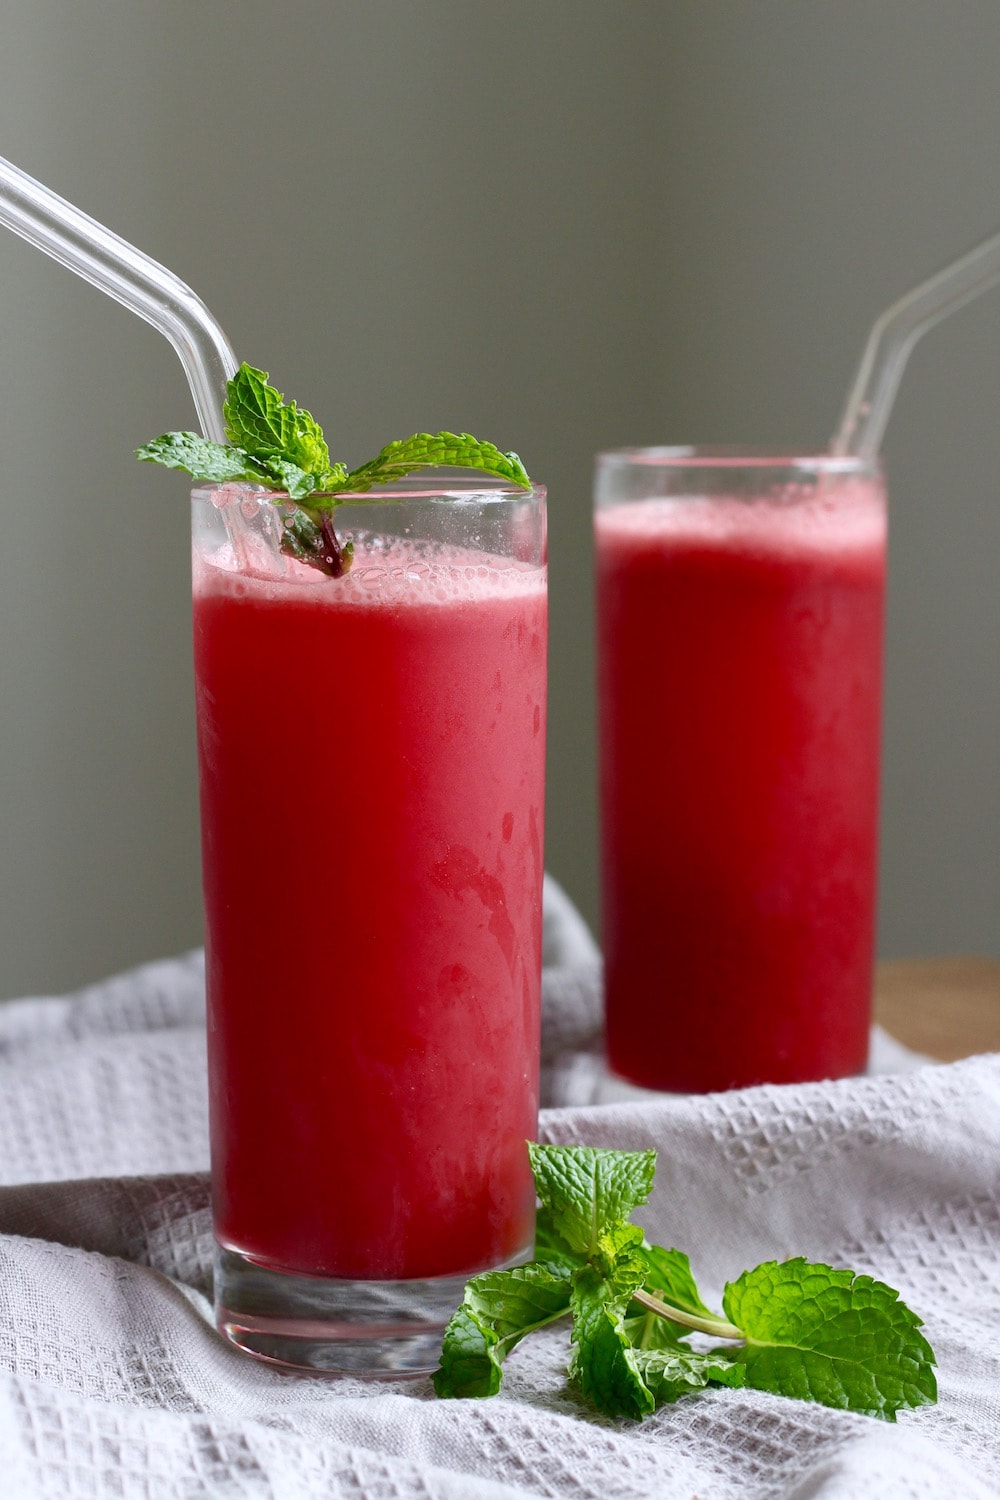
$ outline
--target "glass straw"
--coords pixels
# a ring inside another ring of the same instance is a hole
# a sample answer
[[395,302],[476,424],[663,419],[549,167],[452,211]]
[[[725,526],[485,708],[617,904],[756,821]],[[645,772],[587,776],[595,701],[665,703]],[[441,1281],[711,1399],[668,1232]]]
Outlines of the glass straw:
[[222,415],[226,383],[237,368],[237,360],[222,329],[197,295],[170,271],[4,159],[0,157],[0,222],[137,314],[165,336],[179,356],[189,384],[203,435],[215,441],[226,441]]
[[935,323],[1000,282],[1000,234],[995,235],[929,278],[888,308],[874,323],[846,403],[841,424],[830,448],[834,455],[872,459],[877,455],[909,354],[920,336]]

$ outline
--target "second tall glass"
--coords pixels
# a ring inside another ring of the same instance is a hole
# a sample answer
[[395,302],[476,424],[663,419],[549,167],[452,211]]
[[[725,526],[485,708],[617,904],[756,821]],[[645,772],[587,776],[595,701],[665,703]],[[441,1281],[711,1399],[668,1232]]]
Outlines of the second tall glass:
[[601,454],[596,463],[596,519],[604,918],[608,1056],[612,1071],[648,1088],[691,1092],[842,1076],[864,1069],[869,1038],[874,933],[885,543],[885,496],[878,465],[848,458],[763,456],[684,449],[639,449]]
[[233,486],[194,493],[194,620],[206,918],[213,1197],[217,1240],[216,1305],[220,1330],[250,1353],[283,1363],[362,1374],[424,1371],[436,1365],[441,1333],[469,1274],[529,1257],[533,1238],[534,1192],[525,1145],[537,1123],[546,633],[544,492],[422,478],[368,493],[334,512],[337,537],[355,548],[352,571],[331,579],[280,552],[284,512],[267,497]]

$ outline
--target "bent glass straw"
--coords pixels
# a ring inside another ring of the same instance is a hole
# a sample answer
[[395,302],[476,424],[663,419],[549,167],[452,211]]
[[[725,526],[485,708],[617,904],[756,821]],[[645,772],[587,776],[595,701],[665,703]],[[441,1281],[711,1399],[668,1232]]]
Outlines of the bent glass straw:
[[0,157],[0,222],[137,314],[166,337],[182,361],[204,437],[221,442],[226,440],[222,413],[227,381],[237,370],[237,360],[223,331],[196,293],[170,271],[4,159]]
[[906,294],[879,316],[872,329],[846,403],[840,427],[830,449],[834,455],[872,459],[877,455],[908,356],[919,337],[938,321],[1000,282],[1000,233],[987,240]]

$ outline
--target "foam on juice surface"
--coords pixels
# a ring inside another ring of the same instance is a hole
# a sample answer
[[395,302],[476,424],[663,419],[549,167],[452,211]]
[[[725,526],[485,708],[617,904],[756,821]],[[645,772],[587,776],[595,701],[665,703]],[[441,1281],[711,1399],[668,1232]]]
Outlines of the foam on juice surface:
[[[427,605],[480,601],[543,594],[546,586],[546,568],[478,552],[392,538],[355,539],[356,550],[352,568],[340,579],[327,578],[316,569],[287,558],[275,559],[264,552],[243,567],[229,543],[207,555],[194,551],[194,580],[197,593],[243,597],[260,602],[308,603],[315,607]],[[276,564],[283,567],[283,576],[276,577],[272,571]]]
[[691,495],[622,503],[596,512],[596,531],[603,544],[624,549],[662,545],[666,548],[714,549],[775,560],[833,553],[869,553],[884,546],[886,522],[882,488],[873,482],[852,480],[824,486],[789,487],[777,493],[748,500],[735,497]]

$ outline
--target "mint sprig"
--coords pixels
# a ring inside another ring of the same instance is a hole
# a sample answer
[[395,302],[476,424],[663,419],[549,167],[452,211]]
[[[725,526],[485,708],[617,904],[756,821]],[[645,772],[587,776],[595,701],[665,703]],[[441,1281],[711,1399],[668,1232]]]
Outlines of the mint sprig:
[[216,443],[191,432],[169,432],[137,449],[137,458],[189,473],[198,481],[212,483],[242,482],[275,491],[279,503],[287,497],[299,508],[285,519],[282,551],[336,578],[350,567],[351,551],[339,543],[330,520],[335,509],[349,497],[398,480],[429,466],[476,470],[500,478],[520,488],[530,489],[531,482],[519,457],[466,434],[422,433],[388,444],[372,460],[351,471],[344,462],[332,461],[323,431],[311,414],[270,387],[268,374],[244,363],[227,385],[227,398],[223,409],[228,443]]
[[[919,1330],[922,1324],[892,1289],[873,1278],[799,1259],[761,1264],[725,1287],[722,1314],[713,1312],[700,1297],[686,1254],[648,1244],[630,1214],[649,1198],[657,1154],[528,1144],[540,1206],[534,1263],[472,1278],[445,1334],[434,1390],[442,1397],[488,1396],[500,1390],[503,1360],[524,1336],[565,1316],[572,1318],[570,1380],[583,1397],[608,1415],[641,1419],[660,1405],[710,1386],[748,1387],[893,1420],[898,1411],[935,1402],[934,1352]],[[685,1342],[693,1331],[727,1343],[705,1353]]]

